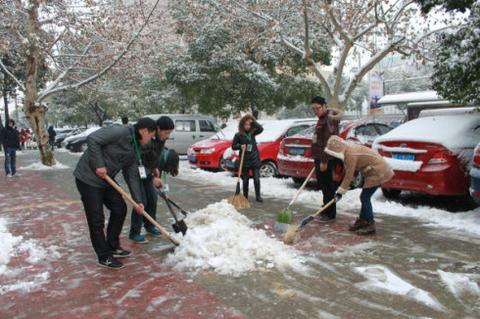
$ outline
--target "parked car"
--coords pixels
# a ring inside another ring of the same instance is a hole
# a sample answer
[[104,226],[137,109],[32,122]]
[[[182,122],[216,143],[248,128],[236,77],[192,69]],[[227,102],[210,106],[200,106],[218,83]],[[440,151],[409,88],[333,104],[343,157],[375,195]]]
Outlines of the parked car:
[[89,128],[82,132],[78,134],[67,137],[63,142],[63,144],[65,148],[72,152],[84,152],[87,148],[87,137],[92,133],[101,128],[102,127],[91,127],[93,128]]
[[232,141],[235,134],[238,130],[238,124],[233,124],[221,130],[209,138],[193,144],[188,150],[187,154],[189,163],[193,166],[205,169],[223,170],[224,161],[223,156],[224,152],[232,145]]
[[472,165],[470,169],[470,193],[471,197],[475,202],[478,205],[480,205],[480,143],[475,147],[474,151]]
[[62,147],[62,143],[67,137],[81,133],[82,129],[70,128],[68,129],[57,129],[56,132],[57,133],[55,137],[55,145],[57,148],[61,148]]
[[[284,176],[292,177],[295,182],[302,183],[308,175],[314,165],[314,161],[312,157],[311,148],[312,139],[314,131],[314,125],[306,130],[296,135],[284,139],[279,150],[278,163],[279,173]],[[339,129],[339,135],[344,139],[370,147],[376,138],[392,130],[392,127],[388,125],[369,120],[350,120],[348,121],[341,121]],[[313,179],[316,179],[314,174]]]
[[[316,121],[312,119],[302,119],[298,120],[290,120],[262,121],[260,122],[264,128],[264,132],[256,137],[258,148],[260,155],[261,163],[260,173],[261,177],[272,177],[278,175],[278,166],[277,157],[281,141],[285,138],[296,134],[311,126]],[[235,172],[238,170],[239,164],[239,153],[229,148],[224,153],[224,169],[228,171]]]
[[154,115],[146,115],[155,120],[164,115],[171,117],[175,124],[175,129],[170,138],[167,140],[166,145],[169,149],[173,149],[180,154],[187,154],[189,148],[195,143],[205,139],[217,133],[218,129],[214,120],[210,117],[199,115],[173,114],[152,114]]
[[472,161],[474,148],[480,139],[480,114],[476,113],[464,114],[422,116],[406,123],[377,139],[373,147],[382,154],[395,171],[395,176],[381,187],[385,197],[396,197],[403,191],[412,191],[435,195],[447,195],[451,196],[468,195],[470,182],[469,169]]

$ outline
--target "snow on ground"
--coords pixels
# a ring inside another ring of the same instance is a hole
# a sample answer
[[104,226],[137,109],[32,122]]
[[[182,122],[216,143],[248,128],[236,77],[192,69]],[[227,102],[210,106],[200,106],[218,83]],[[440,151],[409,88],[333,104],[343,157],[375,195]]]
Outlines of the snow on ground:
[[273,238],[271,238],[262,230],[251,228],[251,221],[224,200],[207,206],[207,207],[189,215],[186,219],[189,229],[185,237],[179,238],[181,242],[180,246],[176,248],[174,253],[167,256],[167,263],[179,270],[212,270],[220,274],[237,276],[257,268],[268,269],[274,268],[285,269],[289,268],[306,272],[307,267],[303,265],[303,258],[299,257],[294,249]]
[[386,293],[403,296],[425,305],[436,310],[443,311],[444,307],[428,292],[414,286],[394,273],[388,268],[382,265],[370,265],[362,267],[354,267],[354,271],[358,273],[368,280],[356,284],[356,287],[363,290],[372,291],[379,293]]
[[70,167],[68,166],[63,164],[57,161],[55,165],[50,167],[50,166],[43,165],[43,164],[39,162],[33,163],[29,165],[23,167],[19,167],[19,170],[32,170],[36,171],[49,170],[63,169],[67,169]]
[[476,295],[480,297],[480,289],[478,284],[475,280],[480,280],[480,275],[461,273],[454,273],[437,270],[438,273],[442,281],[452,294],[459,298],[463,295],[467,294]]
[[[425,223],[429,226],[447,228],[454,231],[465,232],[476,235],[480,235],[480,208],[473,210],[460,213],[452,213],[445,210],[424,206],[419,206],[415,207],[404,205],[398,202],[386,200],[379,189],[372,200],[375,213],[393,216],[415,218]],[[179,178],[200,183],[212,183],[229,188],[234,192],[236,180],[231,174],[227,172],[213,173],[198,169],[191,168],[188,163],[181,162],[181,166]],[[262,194],[266,197],[276,198],[290,201],[294,196],[297,189],[291,179],[262,178]],[[360,190],[353,190],[348,192],[338,204],[338,211],[341,213],[347,211],[360,212],[360,199],[359,201]],[[310,190],[305,190],[300,195],[297,202],[313,208],[316,208],[323,204],[321,193]]]
[[17,273],[18,271],[22,271],[22,267],[9,268],[8,265],[12,257],[27,254],[26,262],[30,264],[35,264],[46,258],[47,255],[55,259],[60,257],[59,253],[56,251],[58,247],[54,246],[47,248],[40,246],[37,241],[32,239],[24,240],[22,236],[15,236],[8,231],[7,220],[3,218],[0,218],[0,295],[16,290],[29,291],[45,282],[49,277],[49,272],[44,272],[38,273],[32,278],[24,279],[26,280],[8,284],[2,284],[1,278],[10,276]]

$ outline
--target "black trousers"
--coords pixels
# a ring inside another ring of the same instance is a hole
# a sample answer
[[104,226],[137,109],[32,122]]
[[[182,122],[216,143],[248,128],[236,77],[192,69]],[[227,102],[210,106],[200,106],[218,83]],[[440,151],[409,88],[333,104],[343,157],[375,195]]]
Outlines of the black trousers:
[[260,192],[260,168],[258,167],[244,167],[243,171],[242,172],[243,192],[244,196],[248,199],[249,187],[249,180],[250,176],[249,175],[251,169],[253,172],[254,185],[256,197],[260,197],[261,193]]
[[[92,245],[99,259],[103,259],[112,255],[112,251],[120,247],[120,242],[119,238],[125,219],[127,211],[127,206],[120,194],[112,187],[103,188],[93,187],[76,178],[76,184],[84,206],[85,212],[90,234]],[[110,215],[105,237],[104,224],[105,220],[103,204],[110,210]]]
[[[338,186],[337,182],[333,181],[333,173],[335,168],[336,162],[335,160],[328,160],[327,170],[323,172],[320,171],[320,160],[315,159],[315,169],[318,187],[322,191],[323,195],[323,203],[326,204],[334,198],[336,190]],[[336,205],[335,202],[328,210],[322,214],[335,218],[336,216]]]
[[[157,208],[158,196],[155,187],[152,183],[152,179],[146,179],[142,181],[142,187],[141,191],[142,195],[142,202],[145,206],[145,210],[152,218],[156,220],[156,212]],[[147,219],[140,215],[133,209],[131,215],[131,225],[129,237],[132,238],[136,235],[140,235],[142,227],[144,224],[145,228],[149,228],[153,226]]]

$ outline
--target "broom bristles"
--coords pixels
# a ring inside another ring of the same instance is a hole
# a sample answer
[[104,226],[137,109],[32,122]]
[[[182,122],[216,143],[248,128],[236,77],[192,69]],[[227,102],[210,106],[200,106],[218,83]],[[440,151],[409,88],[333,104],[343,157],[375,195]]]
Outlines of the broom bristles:
[[228,197],[228,202],[232,205],[237,209],[244,209],[249,208],[251,207],[249,202],[245,197],[244,195],[240,194],[232,196],[229,199]]
[[284,236],[283,240],[285,244],[293,244],[297,238],[298,232],[299,234],[300,226],[298,225],[293,225],[295,226],[290,226]]

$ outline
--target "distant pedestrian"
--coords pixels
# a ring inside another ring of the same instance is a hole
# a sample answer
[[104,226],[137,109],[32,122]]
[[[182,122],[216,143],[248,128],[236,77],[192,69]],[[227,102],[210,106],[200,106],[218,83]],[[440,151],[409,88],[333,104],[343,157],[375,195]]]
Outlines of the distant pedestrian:
[[240,155],[243,150],[245,150],[244,160],[242,173],[243,187],[243,194],[248,200],[250,171],[252,171],[253,175],[255,192],[257,202],[264,202],[261,196],[260,181],[260,172],[261,162],[256,140],[256,136],[263,132],[263,128],[255,119],[252,115],[248,114],[240,119],[238,131],[234,137],[232,144],[232,150],[240,150]]
[[129,124],[129,120],[128,117],[125,116],[121,118],[122,125],[127,125]]
[[0,133],[0,141],[3,146],[5,154],[5,172],[7,177],[13,177],[16,173],[16,150],[20,148],[19,136],[18,132],[15,128],[15,122],[11,119],[10,119],[6,128],[3,129]]
[[[311,101],[312,109],[318,119],[312,140],[312,150],[318,187],[322,191],[324,205],[334,198],[337,183],[333,180],[333,174],[337,161],[329,157],[324,150],[328,140],[333,135],[339,135],[339,126],[340,114],[338,114],[332,110],[327,109],[327,104],[325,99],[320,96],[316,96]],[[336,217],[336,205],[334,204],[329,207],[325,213],[320,216],[320,221],[327,222],[334,220]]]
[[392,178],[394,174],[393,170],[378,152],[367,147],[342,140],[339,136],[331,136],[324,151],[329,155],[343,161],[345,166],[345,174],[341,184],[336,192],[335,197],[337,202],[341,199],[344,194],[351,188],[351,184],[354,180],[355,174],[360,174],[361,178],[358,187],[363,189],[360,196],[361,204],[361,210],[359,218],[356,221],[349,229],[360,235],[366,235],[375,234],[376,230],[372,205],[371,198],[380,185],[386,182]]
[[54,149],[55,144],[56,132],[53,127],[54,126],[50,126],[48,129],[49,146],[50,145],[51,147],[52,152]]

